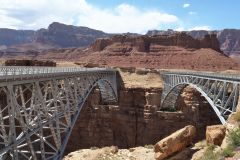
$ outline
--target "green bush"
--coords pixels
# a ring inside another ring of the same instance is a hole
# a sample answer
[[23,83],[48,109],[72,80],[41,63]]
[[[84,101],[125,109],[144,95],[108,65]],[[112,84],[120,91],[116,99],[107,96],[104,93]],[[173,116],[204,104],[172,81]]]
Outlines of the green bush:
[[217,160],[221,159],[221,155],[218,153],[214,153],[214,150],[216,146],[212,145],[210,147],[209,145],[205,152],[203,158],[202,156],[201,160]]
[[227,137],[230,142],[230,145],[234,148],[239,147],[240,145],[240,128],[238,128],[235,130],[230,132]]
[[240,146],[240,128],[237,128],[237,129],[230,132],[229,133],[227,136],[229,142],[230,142],[226,148],[224,150],[223,148],[222,155],[225,157],[233,157],[235,153],[234,151],[236,150],[234,149]]
[[234,155],[234,147],[230,146],[226,147],[224,150],[223,148],[222,155],[225,157],[233,157]]

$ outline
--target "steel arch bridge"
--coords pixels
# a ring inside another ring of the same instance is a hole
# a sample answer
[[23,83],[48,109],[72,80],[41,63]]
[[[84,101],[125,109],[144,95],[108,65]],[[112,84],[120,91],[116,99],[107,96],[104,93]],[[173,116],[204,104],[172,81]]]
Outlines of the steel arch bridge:
[[106,69],[61,68],[49,67],[1,67],[0,70],[0,159],[13,159],[17,160],[32,159],[34,160],[39,159],[61,159],[62,156],[73,127],[78,117],[83,105],[89,94],[97,85],[101,94],[102,102],[111,103],[117,102],[117,93],[116,70]]
[[240,77],[232,75],[225,75],[209,73],[183,72],[166,72],[161,74],[164,81],[164,88],[161,100],[162,108],[176,107],[176,102],[183,89],[187,86],[190,86],[198,90],[202,94],[212,107],[222,123],[224,124],[231,113],[235,112],[238,106],[239,98],[239,93]]

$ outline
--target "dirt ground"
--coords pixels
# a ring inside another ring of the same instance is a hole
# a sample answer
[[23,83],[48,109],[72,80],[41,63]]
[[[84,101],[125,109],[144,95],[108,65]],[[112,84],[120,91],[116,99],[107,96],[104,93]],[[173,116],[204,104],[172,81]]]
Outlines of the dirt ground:
[[111,147],[106,147],[98,149],[99,148],[84,149],[73,152],[64,157],[63,160],[154,160],[154,155],[153,146],[139,147],[127,149],[118,149],[117,147],[113,146]]

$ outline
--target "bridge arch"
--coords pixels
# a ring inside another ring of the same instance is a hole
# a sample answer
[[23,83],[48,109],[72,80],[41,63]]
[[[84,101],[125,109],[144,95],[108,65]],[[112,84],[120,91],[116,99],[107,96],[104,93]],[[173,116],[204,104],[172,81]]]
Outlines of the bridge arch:
[[[173,103],[176,103],[178,98],[184,89],[188,86],[189,86],[195,89],[199,92],[201,93],[201,94],[207,101],[209,103],[216,114],[221,122],[224,124],[225,123],[225,119],[221,114],[217,107],[214,104],[214,103],[201,88],[196,85],[189,83],[181,83],[171,88],[171,89],[167,94],[165,98],[162,101],[162,106],[163,108],[168,107],[176,107],[176,104]],[[173,96],[171,95],[174,94]],[[177,96],[176,94],[177,92]],[[169,104],[166,104],[167,103]]]
[[99,78],[91,85],[90,86],[87,90],[86,94],[84,98],[81,98],[80,102],[78,105],[79,110],[77,112],[74,118],[71,126],[69,131],[64,139],[64,141],[60,150],[60,151],[59,155],[54,159],[61,159],[64,153],[66,146],[68,142],[68,140],[72,132],[72,130],[77,120],[80,115],[80,113],[87,99],[90,94],[94,89],[96,87],[98,87],[100,92],[101,98],[104,103],[109,102],[107,103],[117,102],[118,99],[117,94],[117,90],[115,89],[114,88],[112,83],[108,80],[103,78]]
[[112,103],[117,102],[118,98],[117,91],[116,70],[106,69],[93,69],[71,68],[6,68],[7,72],[0,73],[6,77],[0,77],[0,93],[1,97],[0,106],[0,159],[61,159],[73,127],[87,98],[93,89],[98,86],[102,99],[104,103]]
[[223,75],[212,74],[188,73],[174,72],[169,72],[162,75],[164,82],[164,88],[162,97],[161,102],[163,110],[170,107],[176,107],[176,101],[183,89],[189,86],[196,89],[207,101],[209,103],[221,122],[224,124],[231,113],[235,112],[239,102],[239,86],[240,78],[236,77]]

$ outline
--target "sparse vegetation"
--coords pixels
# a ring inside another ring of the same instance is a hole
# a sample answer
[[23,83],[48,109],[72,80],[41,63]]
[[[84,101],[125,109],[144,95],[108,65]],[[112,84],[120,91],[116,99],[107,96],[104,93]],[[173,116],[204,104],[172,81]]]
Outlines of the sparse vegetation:
[[240,128],[236,128],[238,129],[231,131],[228,135],[228,137],[227,137],[230,142],[230,144],[228,144],[234,148],[239,147],[240,145]]
[[231,146],[226,147],[224,150],[223,148],[222,155],[225,157],[230,157],[234,156],[234,148]]
[[235,154],[235,149],[240,146],[240,128],[237,128],[229,133],[227,137],[229,142],[228,146],[221,151],[217,152],[215,151],[214,153],[214,148],[215,150],[216,146],[212,145],[207,148],[205,153],[201,160],[220,160],[224,158],[225,157],[233,157]]
[[208,146],[205,152],[203,158],[202,156],[201,160],[217,160],[221,159],[221,155],[218,153],[216,152],[215,154],[214,149],[217,147],[215,145],[211,145],[209,146]]

